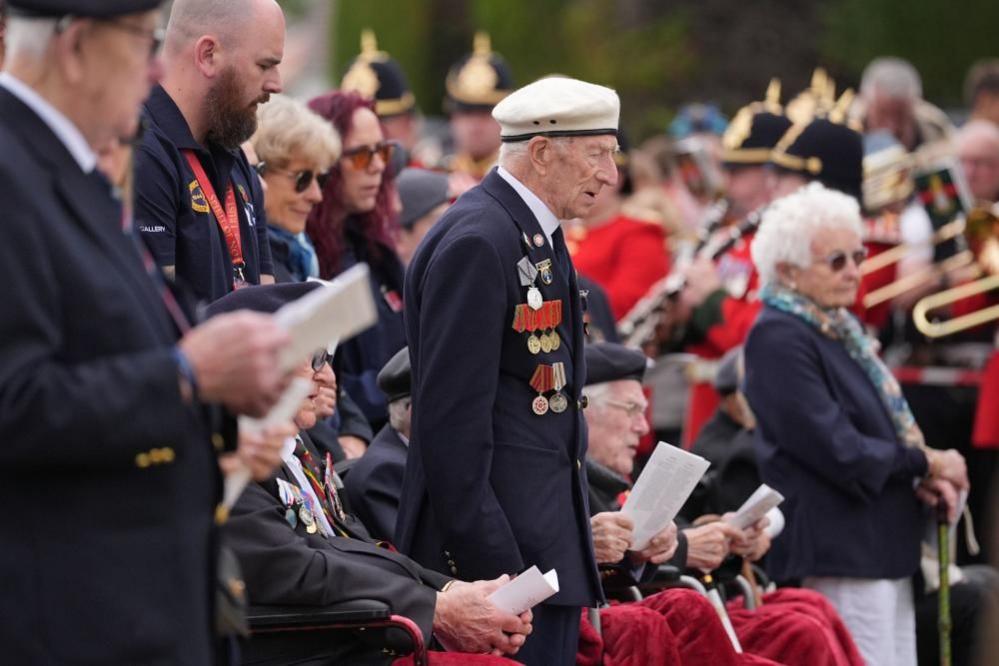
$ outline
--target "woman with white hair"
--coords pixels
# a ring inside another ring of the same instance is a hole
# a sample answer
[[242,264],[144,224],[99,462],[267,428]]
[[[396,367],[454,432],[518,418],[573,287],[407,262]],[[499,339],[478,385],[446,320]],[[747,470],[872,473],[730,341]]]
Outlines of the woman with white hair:
[[341,139],[332,126],[302,103],[282,95],[274,95],[269,102],[258,109],[258,127],[250,142],[258,160],[256,167],[265,184],[265,208],[276,282],[302,281],[310,277],[319,277],[319,266],[315,250],[305,233],[306,221],[314,206],[323,200],[322,190],[328,170],[341,154]]
[[854,199],[814,183],[774,203],[765,215],[751,249],[763,286],[759,295],[765,306],[745,345],[746,395],[758,421],[755,445],[762,479],[785,496],[786,529],[773,545],[768,566],[776,581],[797,581],[826,595],[838,609],[868,664],[880,666],[915,665],[915,625],[910,578],[919,567],[921,538],[928,514],[918,500],[934,505],[941,496],[955,518],[958,491],[968,488],[964,459],[954,450],[940,451],[928,448],[893,375],[879,358],[877,345],[850,311],[860,283],[859,263],[865,258],[859,209]]

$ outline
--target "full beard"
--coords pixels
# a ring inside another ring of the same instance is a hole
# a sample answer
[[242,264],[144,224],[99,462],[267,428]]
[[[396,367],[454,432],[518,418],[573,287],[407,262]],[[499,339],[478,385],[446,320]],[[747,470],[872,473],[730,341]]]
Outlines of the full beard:
[[270,95],[264,95],[249,104],[244,105],[237,76],[233,69],[229,69],[222,73],[217,82],[209,91],[205,98],[205,106],[208,122],[207,141],[219,145],[225,149],[234,150],[251,137],[257,128],[256,105],[267,102]]

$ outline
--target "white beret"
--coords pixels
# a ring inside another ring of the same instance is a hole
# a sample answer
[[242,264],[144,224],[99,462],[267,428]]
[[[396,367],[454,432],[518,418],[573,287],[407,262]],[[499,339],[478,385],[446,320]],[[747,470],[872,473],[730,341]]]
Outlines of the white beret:
[[501,126],[501,137],[504,142],[524,141],[536,136],[564,136],[616,134],[619,120],[620,102],[617,93],[609,88],[570,78],[549,77],[534,82],[513,92],[495,106],[491,114]]

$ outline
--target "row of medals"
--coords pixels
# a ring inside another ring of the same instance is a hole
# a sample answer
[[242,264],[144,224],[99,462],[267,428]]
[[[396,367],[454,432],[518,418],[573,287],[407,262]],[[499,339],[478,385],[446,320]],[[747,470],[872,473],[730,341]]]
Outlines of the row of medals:
[[557,331],[553,329],[537,334],[533,332],[528,333],[527,342],[527,348],[532,355],[536,355],[540,353],[549,353],[559,350],[561,346],[561,340]]

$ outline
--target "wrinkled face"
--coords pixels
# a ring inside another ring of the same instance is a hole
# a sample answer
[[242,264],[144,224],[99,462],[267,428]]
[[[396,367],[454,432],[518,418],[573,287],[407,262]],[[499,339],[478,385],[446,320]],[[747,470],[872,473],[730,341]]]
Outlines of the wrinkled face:
[[914,109],[914,101],[906,98],[891,97],[875,91],[868,107],[865,120],[866,130],[870,132],[881,130],[885,130],[889,132],[910,151],[914,148],[917,140],[917,130]]
[[754,165],[750,166],[741,166],[724,170],[726,181],[726,194],[731,206],[731,213],[737,217],[743,217],[769,202],[775,193],[778,179],[773,170],[763,165]]
[[574,137],[552,143],[555,158],[550,164],[544,179],[548,202],[553,206],[552,211],[559,220],[588,217],[596,204],[599,193],[605,187],[615,187],[618,177],[618,172],[614,157],[617,147],[617,138],[612,135],[586,137]]
[[295,234],[305,231],[306,220],[313,207],[323,200],[320,185],[318,166],[306,159],[295,157],[282,166],[265,167],[263,179],[266,184],[265,207],[268,223]]
[[279,12],[270,12],[254,23],[252,33],[230,37],[231,43],[222,48],[224,65],[205,97],[204,109],[208,120],[208,138],[226,148],[234,148],[251,137],[257,126],[257,107],[269,100],[270,95],[282,92],[282,84],[278,66],[282,62],[285,36],[284,18]]
[[[294,423],[301,430],[308,430],[315,426],[317,422],[317,417],[316,408],[313,400],[318,394],[319,390],[319,386],[313,381],[312,389],[309,395],[303,402],[299,410],[294,417]],[[309,361],[306,362],[297,367],[293,373],[294,376],[312,380],[315,373],[314,372]]]
[[153,51],[158,42],[155,35],[159,19],[159,11],[153,11],[127,15],[106,21],[87,21],[77,52],[80,68],[79,72],[81,91],[78,101],[78,125],[92,146],[104,146],[116,139],[133,138],[138,132],[141,107],[152,87],[162,77],[162,64]]
[[990,140],[972,140],[961,141],[958,150],[959,158],[971,192],[975,199],[992,202],[999,200],[999,145]]
[[648,433],[650,428],[645,416],[648,405],[640,383],[635,380],[621,380],[610,383],[606,394],[594,400],[584,412],[589,430],[587,457],[626,477],[632,474],[634,460],[641,437]]
[[468,154],[476,160],[484,159],[494,154],[499,150],[500,144],[501,128],[488,110],[457,111],[452,114],[449,122],[456,152]]
[[866,253],[859,235],[849,229],[835,228],[823,228],[816,233],[811,244],[812,263],[808,267],[786,266],[788,286],[810,299],[822,308],[851,307],[855,303],[860,280],[860,273],[857,259],[862,259]]
[[359,108],[354,112],[351,129],[343,139],[343,154],[338,163],[342,175],[340,196],[345,207],[350,213],[364,213],[373,211],[387,164],[377,152],[371,155],[364,166],[358,166],[350,154],[358,148],[373,148],[385,141],[379,120],[373,111],[366,108]]

